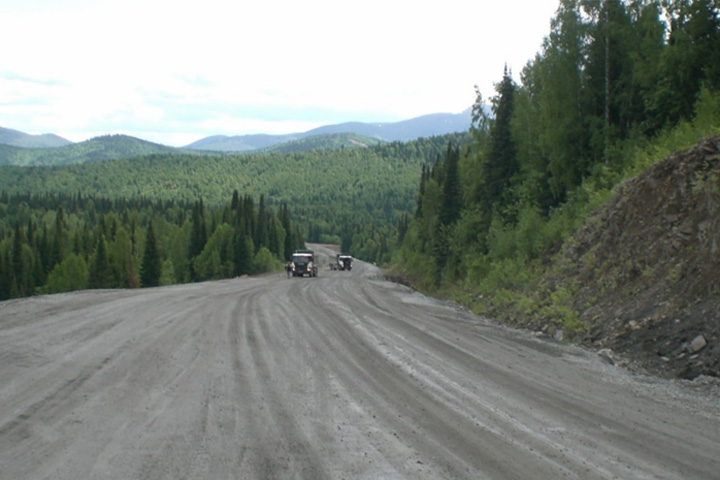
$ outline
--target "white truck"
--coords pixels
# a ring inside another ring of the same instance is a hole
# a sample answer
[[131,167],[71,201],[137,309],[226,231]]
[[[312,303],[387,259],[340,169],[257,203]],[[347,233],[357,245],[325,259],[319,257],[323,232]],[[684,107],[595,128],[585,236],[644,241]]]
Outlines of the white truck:
[[341,270],[345,270],[350,271],[352,268],[353,257],[347,254],[338,254],[336,257],[338,269]]
[[352,269],[352,265],[353,259],[351,255],[345,254],[337,254],[335,262],[330,264],[331,270],[345,270],[349,271]]

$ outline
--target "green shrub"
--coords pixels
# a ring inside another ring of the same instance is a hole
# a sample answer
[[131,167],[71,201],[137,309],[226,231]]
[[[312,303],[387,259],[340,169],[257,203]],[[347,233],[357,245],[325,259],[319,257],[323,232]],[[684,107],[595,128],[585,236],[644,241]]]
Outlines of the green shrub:
[[52,270],[48,276],[48,280],[44,292],[47,293],[56,293],[87,289],[89,284],[89,272],[88,265],[82,257],[73,253],[68,255],[65,259]]
[[261,247],[255,255],[253,262],[253,273],[262,273],[278,271],[283,269],[283,264],[275,257],[272,254],[266,247]]

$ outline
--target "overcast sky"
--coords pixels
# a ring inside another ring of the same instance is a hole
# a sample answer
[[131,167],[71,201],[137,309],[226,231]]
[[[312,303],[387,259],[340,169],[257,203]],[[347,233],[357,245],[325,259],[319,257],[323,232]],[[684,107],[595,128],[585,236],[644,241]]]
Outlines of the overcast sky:
[[540,50],[559,0],[445,0],[441,1],[367,0],[356,2],[337,0],[57,0],[0,0],[0,126],[34,134],[55,133],[75,142],[103,134],[122,133],[178,147],[212,134],[285,133],[306,131],[317,126],[348,121],[390,122],[438,112],[459,113],[474,103],[474,85],[478,85],[485,99],[494,95],[493,85],[501,79],[506,62],[517,79],[522,67]]

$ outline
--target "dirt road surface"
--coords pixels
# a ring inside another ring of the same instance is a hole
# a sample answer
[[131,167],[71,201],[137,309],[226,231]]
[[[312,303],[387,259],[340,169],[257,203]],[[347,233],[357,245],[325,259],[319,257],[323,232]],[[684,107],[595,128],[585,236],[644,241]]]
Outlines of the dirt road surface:
[[319,278],[287,279],[285,274],[152,289],[82,292],[0,302],[0,479],[62,479],[714,479],[720,478],[720,401],[716,395],[681,384],[630,375],[582,350],[500,327],[460,309],[380,279],[376,268],[357,261],[352,272],[321,270]]

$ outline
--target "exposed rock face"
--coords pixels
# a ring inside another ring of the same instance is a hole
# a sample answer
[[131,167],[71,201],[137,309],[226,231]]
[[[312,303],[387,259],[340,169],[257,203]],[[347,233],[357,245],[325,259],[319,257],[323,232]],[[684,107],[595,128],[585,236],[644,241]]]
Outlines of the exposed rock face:
[[623,184],[612,201],[587,221],[563,256],[567,272],[581,284],[574,306],[590,327],[584,342],[597,348],[610,348],[647,370],[667,376],[694,378],[701,374],[720,376],[720,136],[706,139],[689,151],[680,152],[660,162],[638,177]]

